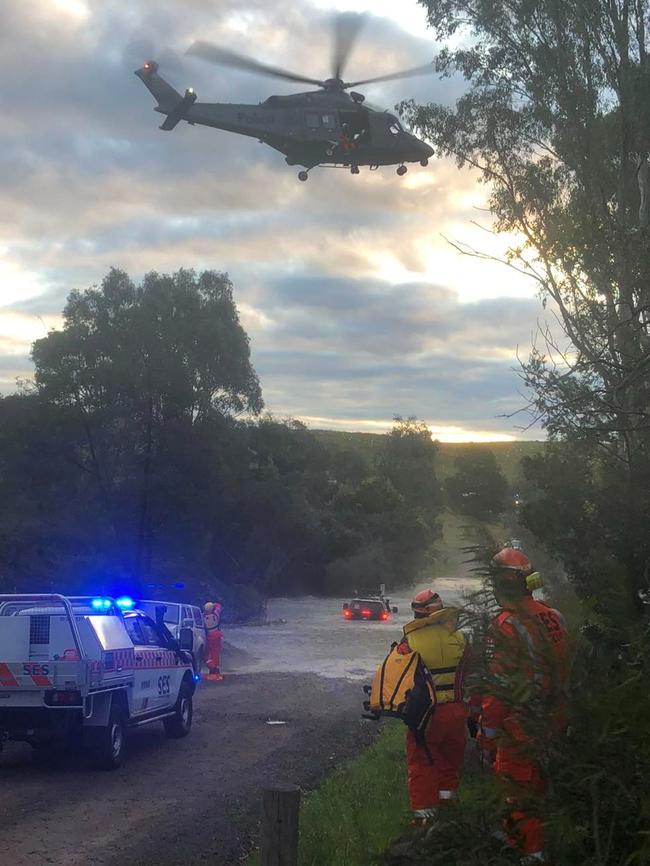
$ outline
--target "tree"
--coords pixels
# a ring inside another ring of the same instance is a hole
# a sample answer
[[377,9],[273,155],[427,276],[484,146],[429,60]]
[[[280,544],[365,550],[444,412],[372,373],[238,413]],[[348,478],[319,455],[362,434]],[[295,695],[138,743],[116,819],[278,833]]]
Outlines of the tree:
[[500,470],[494,453],[487,449],[480,449],[474,445],[470,450],[457,455],[454,461],[455,472],[446,480],[445,488],[450,505],[455,510],[476,517],[485,517],[503,512],[507,490],[507,482]]
[[[533,407],[552,435],[568,433],[606,443],[630,464],[647,448],[649,424],[648,392],[650,281],[650,235],[645,218],[639,221],[639,205],[648,206],[643,184],[639,187],[637,169],[646,163],[650,142],[650,120],[648,42],[648,0],[509,0],[503,4],[484,0],[421,0],[439,39],[451,38],[463,48],[443,49],[436,64],[445,76],[458,70],[468,81],[468,90],[453,110],[440,105],[404,106],[412,121],[430,137],[439,155],[453,156],[460,165],[471,166],[491,189],[490,204],[498,231],[514,232],[518,240],[509,250],[508,263],[534,278],[544,299],[553,302],[569,344],[559,347],[547,331],[545,347],[534,350],[523,375],[533,394]],[[472,36],[468,41],[459,40],[460,32]]]
[[437,515],[441,505],[441,489],[436,474],[437,445],[432,439],[431,432],[425,423],[412,416],[406,419],[395,415],[393,428],[386,437],[378,463],[381,473],[390,480],[395,489],[403,495],[407,501],[421,508],[427,513]]
[[169,276],[149,272],[138,287],[121,271],[111,270],[99,288],[72,292],[65,307],[63,328],[34,343],[32,355],[35,365],[35,396],[43,410],[67,425],[66,457],[81,473],[80,482],[88,507],[109,530],[95,535],[96,542],[104,538],[104,554],[116,570],[144,580],[151,571],[155,546],[159,554],[192,525],[187,508],[172,508],[194,496],[182,472],[196,481],[195,491],[206,488],[200,477],[218,478],[219,460],[193,473],[191,445],[210,450],[204,433],[229,435],[228,419],[245,411],[255,416],[263,407],[259,383],[250,361],[249,342],[236,313],[231,283],[225,275],[207,271],[199,275],[185,269]]
[[[552,860],[566,864],[647,862],[649,846],[643,834],[646,808],[645,779],[650,771],[646,691],[641,687],[650,674],[646,604],[650,558],[645,529],[650,515],[650,414],[648,373],[650,361],[650,241],[648,199],[650,132],[649,2],[639,0],[422,0],[437,35],[455,44],[441,53],[437,67],[445,74],[462,73],[469,87],[454,109],[438,106],[404,106],[412,121],[429,135],[438,152],[474,169],[490,188],[489,202],[497,230],[515,235],[506,263],[535,280],[544,304],[555,312],[564,337],[557,341],[547,329],[521,370],[532,395],[530,408],[551,435],[547,453],[527,461],[526,474],[540,493],[524,509],[524,522],[563,560],[584,604],[573,627],[578,648],[568,707],[571,738],[557,738],[555,752],[538,753],[550,779],[547,817],[557,850],[550,852]],[[460,245],[462,253],[491,256]],[[618,792],[625,792],[626,804],[622,809]]]

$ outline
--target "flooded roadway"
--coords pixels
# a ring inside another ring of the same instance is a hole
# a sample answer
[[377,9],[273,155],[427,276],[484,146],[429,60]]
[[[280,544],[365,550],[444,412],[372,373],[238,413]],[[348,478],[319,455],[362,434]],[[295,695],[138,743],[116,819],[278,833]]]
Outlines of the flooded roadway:
[[480,579],[467,576],[461,578],[441,577],[430,582],[424,581],[390,596],[391,605],[399,607],[388,622],[372,621],[346,621],[342,615],[342,604],[351,598],[322,598],[316,597],[278,598],[268,601],[268,624],[263,626],[228,626],[224,628],[223,672],[252,673],[313,673],[330,678],[365,679],[372,674],[394,640],[401,638],[403,625],[411,619],[410,602],[417,591],[429,587],[440,593],[446,605],[462,605],[463,593],[479,589]]

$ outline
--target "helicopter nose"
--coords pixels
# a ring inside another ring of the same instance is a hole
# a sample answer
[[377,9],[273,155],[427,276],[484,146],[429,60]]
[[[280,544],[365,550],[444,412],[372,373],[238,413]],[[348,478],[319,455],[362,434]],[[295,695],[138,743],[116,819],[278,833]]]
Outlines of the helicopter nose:
[[420,142],[422,154],[423,154],[424,158],[429,158],[434,155],[434,151],[432,147],[424,142]]

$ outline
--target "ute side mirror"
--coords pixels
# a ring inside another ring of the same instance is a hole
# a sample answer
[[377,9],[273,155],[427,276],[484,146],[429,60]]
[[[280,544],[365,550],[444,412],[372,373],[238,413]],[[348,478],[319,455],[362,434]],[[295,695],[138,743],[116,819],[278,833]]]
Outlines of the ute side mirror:
[[397,606],[393,606],[392,608],[392,612],[393,614],[397,614],[398,612],[398,608]]
[[181,650],[192,652],[193,648],[193,632],[191,628],[182,627],[180,631],[179,644]]

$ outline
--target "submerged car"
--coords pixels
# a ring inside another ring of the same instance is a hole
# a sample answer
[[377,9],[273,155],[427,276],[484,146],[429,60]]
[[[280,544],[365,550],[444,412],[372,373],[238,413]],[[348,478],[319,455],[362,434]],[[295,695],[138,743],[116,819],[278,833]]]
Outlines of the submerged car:
[[374,620],[385,621],[389,620],[392,613],[398,613],[398,608],[390,605],[390,600],[382,597],[370,597],[366,598],[354,598],[348,603],[344,603],[342,612],[345,620]]

